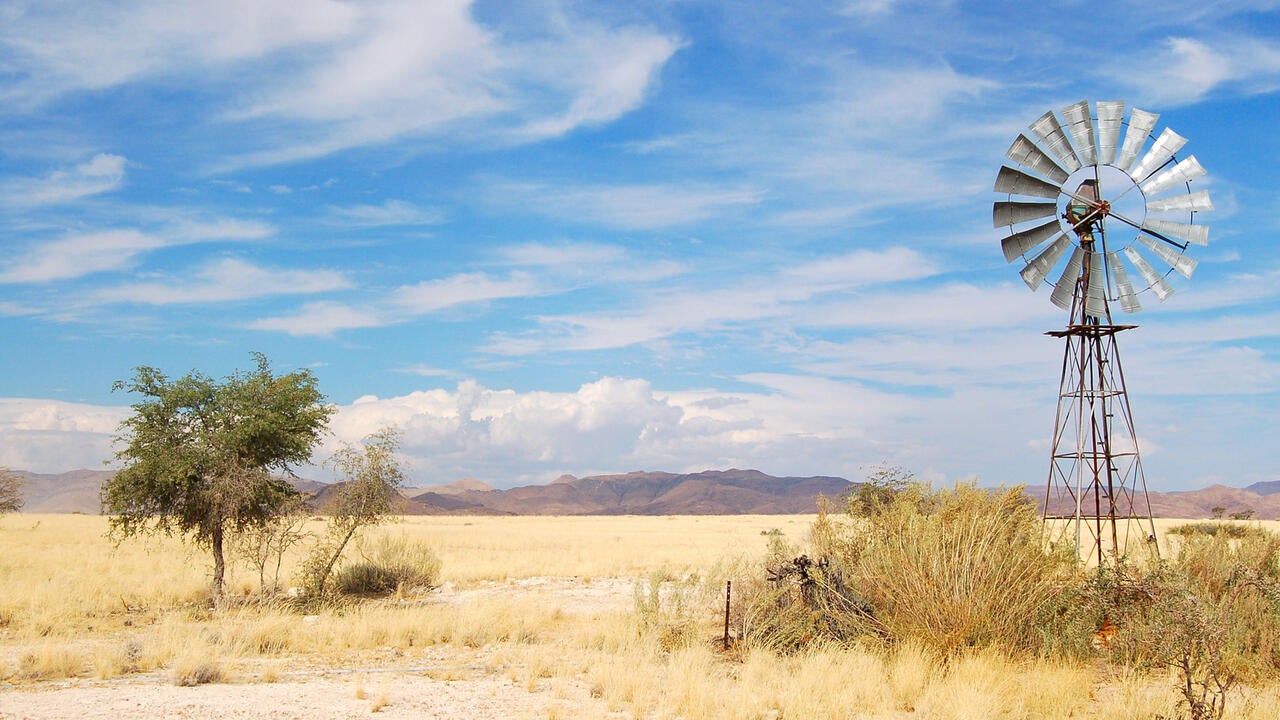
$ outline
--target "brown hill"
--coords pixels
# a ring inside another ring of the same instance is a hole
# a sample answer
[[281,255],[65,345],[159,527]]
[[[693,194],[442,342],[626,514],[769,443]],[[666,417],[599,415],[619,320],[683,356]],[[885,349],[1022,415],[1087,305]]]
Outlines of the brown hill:
[[[1156,517],[1194,519],[1212,517],[1214,508],[1222,508],[1226,517],[1234,513],[1253,511],[1253,517],[1260,519],[1280,519],[1280,494],[1261,495],[1246,489],[1232,488],[1220,485],[1215,485],[1195,491],[1147,492],[1152,515]],[[1050,512],[1059,515],[1069,515],[1074,511],[1068,502],[1051,502]],[[1027,488],[1027,493],[1038,506],[1044,501],[1044,486]],[[1093,505],[1093,495],[1087,493],[1081,503],[1087,508]],[[1128,511],[1128,505],[1121,501],[1117,509],[1122,514]],[[1138,499],[1138,515],[1144,514],[1140,499]]]
[[113,471],[81,469],[59,474],[42,474],[19,471],[15,473],[24,480],[23,494],[24,502],[23,511],[33,513],[77,513],[98,514],[100,509],[99,494],[102,483],[113,475]]
[[[753,470],[730,470],[681,474],[661,472],[639,472],[578,478],[567,474],[548,484],[497,490],[472,479],[425,489],[408,490],[397,512],[415,515],[562,515],[789,514],[814,512],[819,494],[835,499],[858,485],[837,477],[775,477]],[[1217,485],[1194,491],[1148,493],[1154,516],[1191,519],[1212,517],[1214,507],[1224,508],[1226,515],[1252,510],[1257,519],[1280,519],[1280,482],[1264,482],[1242,489]],[[98,490],[112,472],[104,470],[77,470],[59,474],[17,473],[24,478],[25,513],[99,513]],[[312,499],[313,506],[322,511],[333,485],[293,477],[289,483]],[[1027,487],[1027,493],[1037,504],[1043,500],[1044,487]]]
[[637,472],[581,478],[562,476],[551,484],[519,487],[510,489],[460,493],[457,497],[492,509],[515,514],[609,515],[624,514],[655,515],[680,514],[791,514],[817,511],[817,496],[838,497],[856,486],[847,480],[832,477],[778,478],[753,470],[707,471],[684,475],[661,472]]

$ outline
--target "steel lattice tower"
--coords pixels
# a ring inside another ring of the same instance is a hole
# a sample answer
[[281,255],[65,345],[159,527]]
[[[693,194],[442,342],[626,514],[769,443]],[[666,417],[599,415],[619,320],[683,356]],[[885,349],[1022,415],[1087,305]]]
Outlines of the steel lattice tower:
[[1174,291],[1165,279],[1174,272],[1189,278],[1197,264],[1187,253],[1189,246],[1208,244],[1208,228],[1196,222],[1197,214],[1214,209],[1207,190],[1191,191],[1191,182],[1207,174],[1195,157],[1175,158],[1187,140],[1167,127],[1157,137],[1153,132],[1159,116],[1133,107],[1127,118],[1123,101],[1082,101],[1042,115],[1014,140],[1005,156],[1012,164],[1000,168],[993,190],[1008,197],[993,204],[993,226],[1008,230],[1001,243],[1006,262],[1024,261],[1020,275],[1031,290],[1052,285],[1051,302],[1069,313],[1066,329],[1047,333],[1065,341],[1049,474],[1042,509],[1046,525],[1055,541],[1069,540],[1083,557],[1100,565],[1145,546],[1158,555],[1152,514],[1117,343],[1118,333],[1137,327],[1112,322],[1113,306],[1132,314],[1142,308],[1139,296],[1149,292],[1162,301]]

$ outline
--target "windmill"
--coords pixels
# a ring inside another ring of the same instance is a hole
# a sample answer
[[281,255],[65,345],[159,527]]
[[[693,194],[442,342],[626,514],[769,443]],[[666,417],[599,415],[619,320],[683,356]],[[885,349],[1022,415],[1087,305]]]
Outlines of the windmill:
[[1113,322],[1112,308],[1135,314],[1148,294],[1163,302],[1173,291],[1166,278],[1175,271],[1189,279],[1197,262],[1186,253],[1190,245],[1207,245],[1208,227],[1195,222],[1198,214],[1213,209],[1207,190],[1191,191],[1191,182],[1207,174],[1194,156],[1176,159],[1187,140],[1168,128],[1153,135],[1159,116],[1133,107],[1126,122],[1123,101],[1081,102],[1044,114],[1015,139],[996,178],[994,189],[1007,197],[993,206],[993,226],[1008,231],[1001,244],[1007,262],[1024,261],[1021,277],[1033,291],[1049,284],[1051,302],[1069,313],[1066,328],[1046,333],[1065,342],[1048,482],[1042,507],[1046,525],[1072,541],[1082,556],[1102,564],[1108,554],[1121,558],[1132,543],[1146,541],[1158,553],[1145,480],[1116,338],[1119,333],[1138,326]]

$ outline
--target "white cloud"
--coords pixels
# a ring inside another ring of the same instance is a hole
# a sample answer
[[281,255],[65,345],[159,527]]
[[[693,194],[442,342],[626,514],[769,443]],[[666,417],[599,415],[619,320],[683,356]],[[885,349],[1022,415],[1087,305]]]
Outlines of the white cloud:
[[94,298],[99,302],[137,303],[159,305],[182,303],[205,303],[234,301],[275,295],[298,294],[312,294],[348,288],[352,285],[340,272],[325,270],[298,270],[265,268],[240,260],[227,258],[198,269],[191,278],[167,283],[135,283],[118,286],[95,293]]
[[722,188],[699,184],[589,186],[530,184],[511,183],[495,185],[489,193],[493,202],[520,206],[545,215],[574,222],[583,222],[615,228],[649,230],[693,223],[713,217],[735,207],[756,205],[763,200],[763,192],[748,188]]
[[[819,428],[819,424],[837,414],[829,411],[836,403],[852,399],[848,392],[825,392],[823,411],[815,410],[809,395],[786,397],[775,394],[736,393],[728,396],[710,391],[659,393],[645,380],[608,377],[566,392],[492,390],[470,381],[460,383],[454,391],[432,390],[386,399],[367,397],[340,409],[332,424],[337,440],[354,440],[390,423],[404,430],[403,449],[412,462],[415,482],[446,482],[463,477],[480,477],[502,484],[545,482],[566,471],[577,475],[632,469],[702,470],[711,467],[752,467],[788,456],[788,472],[834,472],[828,461],[845,453],[848,442],[864,433],[845,424]],[[796,458],[790,451],[802,446],[821,447],[834,455],[817,458]]]
[[[689,276],[687,287],[669,290],[655,290],[645,293],[634,307],[588,313],[540,316],[538,328],[525,334],[496,334],[485,350],[502,355],[526,355],[552,351],[600,350],[642,344],[686,333],[708,332],[768,320],[784,318],[797,325],[817,326],[834,322],[825,303],[807,309],[803,306],[821,294],[848,292],[878,285],[930,276],[936,270],[912,249],[888,248],[874,251],[859,251],[778,269],[774,274],[746,279],[739,278],[731,287],[716,287],[703,276]],[[892,305],[881,306],[868,300],[866,312],[881,316],[895,311]]]
[[69,279],[106,271],[121,270],[132,266],[137,256],[144,252],[163,246],[165,242],[160,238],[135,230],[112,230],[99,232],[73,235],[36,246],[6,264],[0,272],[0,283],[38,283]]
[[450,377],[457,374],[455,372],[423,364],[416,364],[411,366],[396,369],[395,371],[401,373],[425,377]]
[[579,243],[575,244],[551,245],[536,243],[507,246],[499,249],[496,254],[501,261],[508,264],[520,266],[542,266],[557,267],[565,265],[586,265],[597,266],[624,260],[624,251],[617,246]]
[[472,16],[470,0],[431,3],[391,1],[365,6],[347,41],[333,44],[300,74],[269,80],[241,110],[227,115],[230,120],[278,120],[295,124],[294,141],[227,160],[225,167],[280,163],[324,155],[350,147],[382,143],[405,137],[449,133],[459,137],[522,143],[564,134],[582,126],[608,122],[637,107],[653,84],[658,70],[678,47],[678,41],[646,29],[631,27],[608,28],[577,20],[561,22],[540,17],[521,29],[521,40],[482,25]]
[[1237,36],[1206,39],[1174,36],[1166,39],[1160,51],[1144,55],[1135,61],[1129,59],[1122,77],[1129,81],[1143,102],[1166,107],[1190,104],[1199,101],[1225,86],[1235,85],[1246,93],[1271,92],[1280,86],[1280,46],[1273,41]]
[[565,283],[575,283],[579,286],[652,282],[684,274],[691,269],[687,263],[668,260],[642,261],[634,257],[622,247],[602,244],[570,243],[555,245],[535,243],[499,248],[494,254],[500,264],[529,268],[549,279],[543,283],[545,289],[553,284],[560,292],[573,288]]
[[655,84],[657,73],[682,43],[677,39],[641,26],[609,26],[569,16],[563,11],[524,14],[520,27],[489,28],[472,16],[473,0],[345,2],[330,0],[238,0],[222,3],[182,0],[170,4],[130,0],[119,3],[84,3],[71,12],[58,5],[35,5],[12,11],[0,31],[0,45],[10,50],[12,82],[0,86],[0,101],[34,107],[68,93],[114,87],[161,77],[235,78],[220,117],[229,123],[262,122],[272,129],[256,136],[275,142],[214,164],[221,170],[317,157],[348,148],[447,131],[506,143],[534,141],[613,120],[638,106]]
[[267,223],[226,218],[216,218],[208,220],[178,219],[171,221],[162,233],[168,245],[182,245],[216,241],[242,241],[262,239],[275,234],[275,228]]
[[75,468],[101,469],[103,462],[112,458],[111,439],[121,421],[128,416],[128,408],[71,403],[54,400],[15,398],[0,398],[0,466],[37,472],[61,472]]
[[57,170],[42,178],[13,178],[0,185],[0,202],[17,206],[36,206],[71,202],[84,197],[110,192],[121,187],[124,181],[126,159],[121,156],[101,153],[69,170]]
[[[558,136],[584,125],[598,125],[615,119],[639,106],[652,85],[657,72],[682,45],[675,39],[629,28],[615,30],[584,25],[575,29],[573,34],[523,49],[521,61],[553,86],[562,85],[561,94],[572,98],[568,108],[557,114],[540,118],[514,130],[515,136],[535,139]],[[590,63],[581,62],[589,57]]]
[[457,305],[540,294],[538,283],[530,274],[515,271],[505,279],[494,279],[482,273],[469,273],[398,288],[391,295],[388,302],[415,314],[424,314]]
[[848,288],[928,277],[938,272],[934,263],[912,248],[893,247],[882,250],[855,250],[840,256],[829,257],[799,266],[785,269],[782,274],[790,280],[804,283],[816,288]]
[[392,199],[380,205],[361,204],[343,207],[330,207],[331,216],[338,223],[355,227],[372,227],[440,224],[444,219],[443,213],[435,208],[420,208],[405,201]]
[[145,232],[135,229],[120,229],[70,234],[60,239],[32,245],[27,251],[0,264],[0,283],[39,283],[78,278],[97,273],[123,270],[133,267],[144,254],[160,248],[217,241],[238,241],[258,239],[269,235],[275,230],[267,224],[229,219],[197,220],[180,219],[169,222],[168,226],[156,232]]
[[1,97],[22,104],[34,104],[77,90],[105,88],[153,75],[174,73],[221,63],[258,58],[279,50],[339,40],[348,34],[359,15],[353,6],[331,0],[229,0],[217,3],[189,0],[160,3],[137,0],[76,3],[73,8],[56,4],[29,4],[9,17],[0,30],[0,44],[9,47],[25,79],[10,86]]
[[248,329],[281,332],[294,336],[332,336],[336,331],[383,326],[389,323],[375,310],[356,308],[336,302],[325,301],[306,303],[296,314],[264,318],[253,321],[246,325]]

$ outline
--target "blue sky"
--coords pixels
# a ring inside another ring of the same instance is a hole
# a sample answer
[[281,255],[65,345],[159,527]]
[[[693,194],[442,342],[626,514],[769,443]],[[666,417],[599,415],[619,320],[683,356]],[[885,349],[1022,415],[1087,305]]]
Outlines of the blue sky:
[[140,365],[223,376],[265,352],[279,371],[310,367],[339,414],[317,458],[392,422],[403,429],[405,458],[418,485],[475,477],[500,486],[549,481],[560,474],[751,467],[775,474],[864,476],[876,463],[898,464],[936,482],[973,477],[990,484],[1045,481],[1062,347],[1043,333],[1066,323],[1044,289],[1032,294],[1004,258],[991,223],[992,183],[1011,141],[1042,113],[1089,97],[1159,112],[1210,172],[1194,184],[1213,193],[1209,246],[1192,249],[1200,267],[1162,304],[1149,296],[1120,343],[1149,485],[1162,491],[1280,479],[1277,332],[1280,271],[1280,1],[1142,3],[780,2],[341,2],[332,0],[0,3],[0,465],[46,472],[101,466],[131,399],[109,388]]

